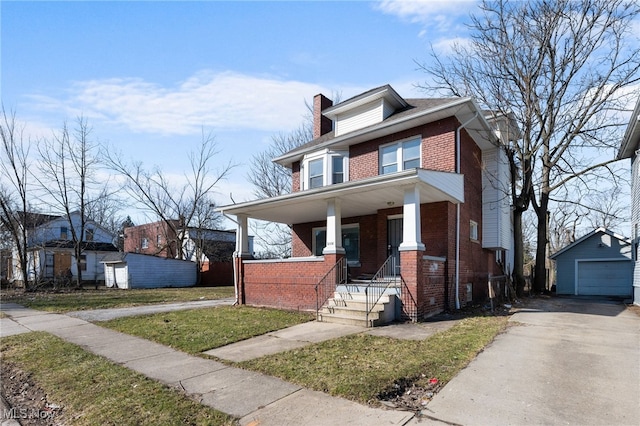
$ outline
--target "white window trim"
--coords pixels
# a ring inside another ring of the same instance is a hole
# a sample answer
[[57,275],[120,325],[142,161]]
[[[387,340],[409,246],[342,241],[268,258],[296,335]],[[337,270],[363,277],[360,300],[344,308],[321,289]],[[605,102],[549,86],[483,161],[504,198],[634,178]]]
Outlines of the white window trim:
[[403,145],[407,142],[412,142],[418,140],[420,145],[419,154],[419,166],[422,166],[422,135],[415,135],[410,137],[379,146],[378,150],[379,156],[379,174],[383,175],[382,149],[392,146],[396,146],[396,160],[397,168],[396,172],[404,171],[403,149]]
[[310,189],[309,162],[319,159],[323,159],[323,187],[333,184],[333,164],[332,157],[342,157],[343,161],[343,182],[349,182],[349,151],[333,151],[326,149],[311,154],[305,155],[300,166],[300,186],[301,190],[306,190]]
[[471,220],[470,221],[470,239],[473,241],[479,241],[479,229],[478,222]]

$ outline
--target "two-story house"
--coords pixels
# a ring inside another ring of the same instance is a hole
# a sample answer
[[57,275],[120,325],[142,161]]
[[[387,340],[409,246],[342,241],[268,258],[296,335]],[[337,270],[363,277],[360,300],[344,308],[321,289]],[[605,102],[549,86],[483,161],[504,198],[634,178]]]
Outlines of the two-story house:
[[[349,304],[346,300],[362,300],[356,293],[367,292],[366,310],[371,311],[383,294],[394,293],[398,301],[394,318],[403,315],[415,320],[440,312],[447,306],[459,307],[476,297],[483,297],[489,275],[503,275],[503,266],[509,263],[512,244],[512,229],[509,192],[509,168],[502,146],[518,136],[517,128],[506,118],[492,118],[470,98],[422,99],[403,99],[389,84],[371,90],[335,105],[321,94],[314,97],[314,140],[273,160],[292,171],[292,192],[286,195],[220,207],[218,211],[237,217],[236,279],[237,295],[240,303],[295,309],[337,311],[333,306]],[[283,260],[251,260],[247,242],[248,218],[277,222],[292,225],[292,258]],[[324,290],[327,281],[331,282],[328,291]]]
[[640,249],[640,142],[640,99],[638,99],[628,125],[621,144],[617,159],[622,159],[629,158],[631,162],[631,243],[633,267],[633,289],[634,303],[640,306],[640,265],[639,261]]
[[[80,224],[80,212],[72,212],[69,217],[65,216],[46,215],[34,213],[26,213],[23,223],[27,225],[28,270],[26,276],[29,281],[50,280],[58,277],[65,276],[72,281],[78,274],[77,265],[74,252],[74,242],[72,236],[72,228],[79,234]],[[83,281],[100,282],[104,281],[103,266],[99,263],[106,254],[118,250],[113,243],[116,236],[92,221],[87,221],[80,243],[82,252],[80,260]],[[25,274],[20,269],[17,257],[17,249],[14,247],[11,265],[11,279],[20,282],[24,281]]]

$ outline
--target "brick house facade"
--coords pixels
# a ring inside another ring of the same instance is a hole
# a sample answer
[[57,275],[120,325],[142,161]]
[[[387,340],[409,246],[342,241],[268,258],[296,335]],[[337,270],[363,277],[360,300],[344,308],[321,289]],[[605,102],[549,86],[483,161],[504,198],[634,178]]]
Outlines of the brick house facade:
[[[484,299],[489,275],[503,275],[511,250],[512,236],[508,192],[508,169],[502,146],[518,134],[509,120],[490,117],[470,98],[428,99],[403,99],[387,84],[333,106],[322,94],[314,97],[314,140],[273,160],[292,171],[292,193],[283,196],[222,207],[218,211],[237,216],[239,225],[236,252],[236,284],[240,303],[303,310],[317,309],[316,285],[338,260],[346,257],[350,279],[371,277],[391,260],[408,294],[401,297],[402,304],[412,304],[412,319],[417,320],[451,308],[459,308],[468,301]],[[274,261],[251,260],[243,238],[249,218],[287,223],[292,226],[292,258]]]

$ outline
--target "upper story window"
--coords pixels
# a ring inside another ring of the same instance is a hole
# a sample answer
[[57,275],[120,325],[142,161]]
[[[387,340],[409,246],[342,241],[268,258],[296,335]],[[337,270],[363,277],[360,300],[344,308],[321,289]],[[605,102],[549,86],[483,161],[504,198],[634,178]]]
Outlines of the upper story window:
[[148,249],[149,245],[149,242],[147,238],[145,237],[146,238],[142,238],[141,244],[141,248],[144,249]]
[[323,150],[323,151],[306,156],[301,165],[301,189],[303,190],[316,188],[348,181],[348,152]]
[[90,242],[94,240],[94,229],[90,228],[87,228],[85,231],[85,241]]
[[63,226],[64,227],[60,227],[60,240],[67,240],[68,238],[68,228]]
[[309,161],[308,165],[309,169],[309,188],[316,188],[324,186],[324,160],[325,159],[322,158]]
[[386,145],[380,146],[380,174],[386,174],[420,167],[421,161],[421,152],[420,148],[421,142],[421,137],[415,137],[410,139]]

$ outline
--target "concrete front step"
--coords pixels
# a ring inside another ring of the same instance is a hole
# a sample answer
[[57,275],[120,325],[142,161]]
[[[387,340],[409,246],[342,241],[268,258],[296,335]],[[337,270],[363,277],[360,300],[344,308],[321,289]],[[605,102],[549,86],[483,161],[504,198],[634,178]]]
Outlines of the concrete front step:
[[353,293],[347,294],[337,291],[333,298],[328,300],[326,304],[322,307],[317,317],[321,321],[351,325],[370,326],[375,326],[390,322],[395,319],[395,310],[396,296],[387,294],[382,295],[371,311],[368,316],[369,320],[367,325],[367,307],[366,296],[362,293]]
[[318,316],[318,320],[324,322],[340,324],[349,325],[353,325],[362,327],[375,326],[382,324],[378,318],[374,320],[371,315],[371,313],[369,317],[371,324],[367,324],[367,320],[364,314],[360,317],[343,316],[343,315],[332,313],[327,313],[321,312]]

